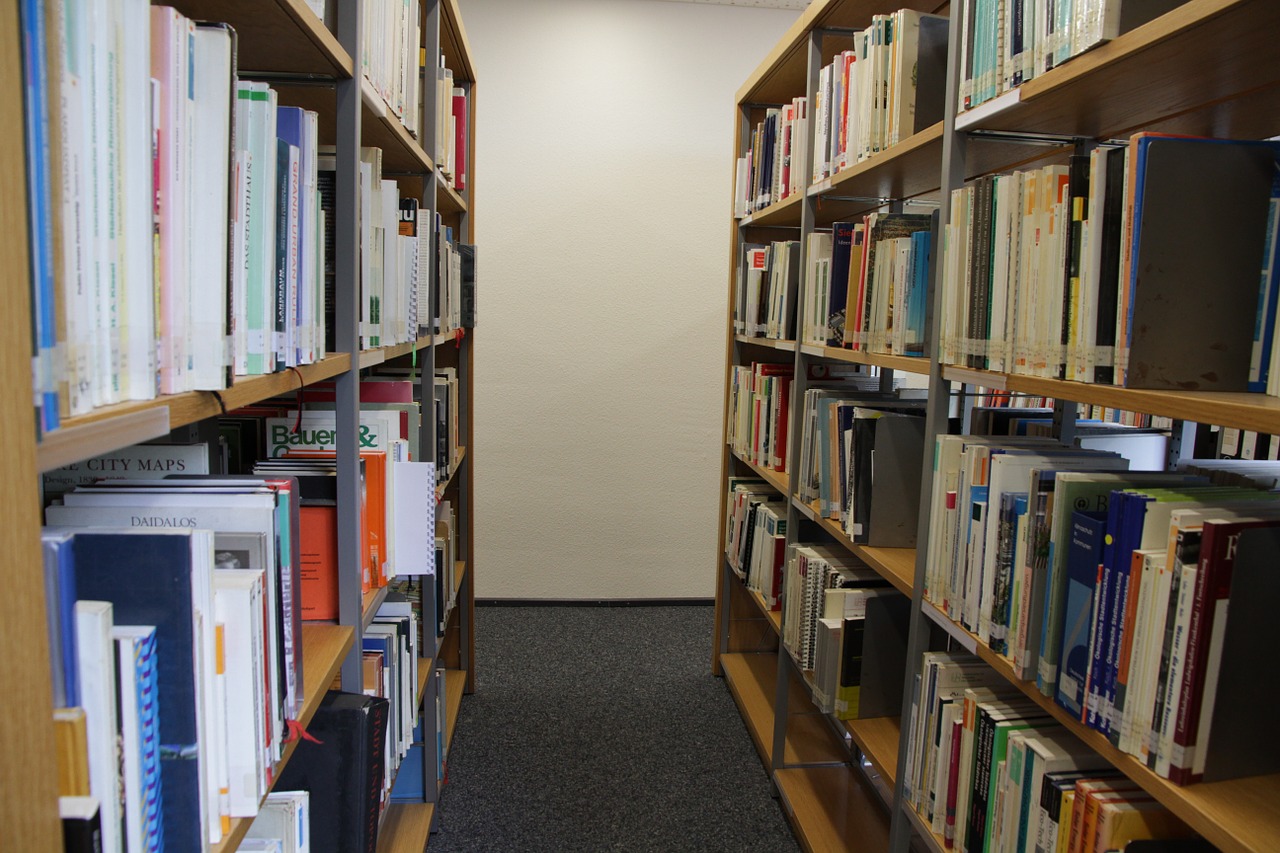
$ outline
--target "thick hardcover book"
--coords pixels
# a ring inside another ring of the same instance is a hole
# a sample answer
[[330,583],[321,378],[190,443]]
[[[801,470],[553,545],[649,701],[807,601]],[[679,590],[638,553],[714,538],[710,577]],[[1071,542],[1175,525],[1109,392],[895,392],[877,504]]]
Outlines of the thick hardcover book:
[[310,833],[313,853],[376,853],[389,704],[386,699],[330,690],[324,698],[307,728],[314,740],[302,740],[280,776],[274,791],[305,790],[310,794]]
[[827,346],[843,347],[849,281],[850,277],[850,260],[855,222],[837,222],[832,224],[833,246],[831,271],[828,294],[829,298],[825,311],[827,320],[825,337]]
[[474,328],[476,324],[477,251],[477,246],[473,244],[459,243],[457,248],[461,256],[461,324],[463,328],[468,329]]
[[1067,581],[1058,684],[1056,696],[1058,704],[1078,718],[1082,718],[1086,686],[1089,673],[1090,636],[1095,612],[1096,587],[1102,558],[1103,540],[1107,530],[1106,514],[1098,512],[1077,512],[1073,514],[1065,571]]
[[1215,623],[1214,632],[1222,631],[1221,663],[1215,681],[1212,666],[1206,676],[1206,697],[1213,695],[1230,698],[1202,709],[1196,755],[1198,764],[1203,757],[1203,779],[1207,782],[1280,772],[1280,741],[1268,735],[1280,697],[1280,682],[1259,670],[1258,650],[1266,648],[1274,634],[1274,602],[1280,599],[1280,573],[1275,572],[1275,555],[1280,552],[1280,528],[1270,526],[1239,533],[1224,624]]
[[203,827],[205,823],[202,779],[208,759],[201,736],[206,724],[201,706],[203,693],[213,685],[201,683],[205,672],[202,650],[202,626],[212,633],[212,612],[202,612],[201,606],[212,601],[209,565],[200,565],[193,533],[176,531],[107,533],[78,531],[74,538],[77,592],[82,598],[112,602],[116,623],[155,625],[158,654],[157,692],[159,711],[161,793],[165,848],[169,851],[204,851]]
[[[1137,178],[1130,269],[1121,323],[1128,351],[1124,382],[1127,387],[1233,391],[1246,391],[1253,336],[1277,143],[1141,136],[1135,140]],[[1216,286],[1206,289],[1202,283],[1212,280]],[[1196,205],[1186,205],[1187,198],[1197,198]]]

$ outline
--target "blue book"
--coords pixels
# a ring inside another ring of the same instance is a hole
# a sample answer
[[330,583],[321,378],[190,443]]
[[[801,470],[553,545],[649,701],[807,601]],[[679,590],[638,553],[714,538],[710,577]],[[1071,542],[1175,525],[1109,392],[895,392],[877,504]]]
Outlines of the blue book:
[[198,853],[206,848],[202,830],[202,775],[205,771],[200,735],[201,689],[198,680],[198,662],[201,657],[200,617],[196,607],[198,578],[192,531],[144,532],[76,531],[73,543],[77,592],[81,599],[112,602],[116,624],[154,625],[158,652],[156,684],[159,724],[161,805],[165,850]]
[[1078,719],[1082,717],[1090,664],[1090,637],[1095,607],[1095,593],[1107,527],[1107,514],[1103,512],[1073,512],[1066,562],[1067,583],[1056,702]]
[[[125,814],[126,832],[131,849],[137,848],[148,853],[160,853],[165,849],[162,816],[158,685],[156,632],[153,626],[116,626],[113,630],[119,653],[118,706],[120,710],[121,745],[123,750],[137,749],[123,754],[126,802]],[[133,695],[127,698],[122,691],[132,685]]]
[[79,707],[80,699],[75,611],[76,589],[71,538],[69,534],[46,530],[42,534],[42,545],[46,608],[54,707]]
[[1255,321],[1253,344],[1250,363],[1248,390],[1254,392],[1266,392],[1269,376],[1269,369],[1274,343],[1274,335],[1277,312],[1277,301],[1280,297],[1280,205],[1280,152],[1277,152],[1278,163],[1273,175],[1266,231],[1266,240],[1259,286],[1258,305]]
[[932,237],[931,231],[924,230],[915,232],[911,236],[912,242],[910,288],[907,301],[906,334],[904,355],[925,357],[924,345],[926,330],[926,308]]
[[29,220],[28,237],[32,322],[38,426],[43,433],[59,427],[59,405],[53,366],[53,354],[56,344],[52,210],[51,205],[52,190],[49,161],[48,64],[44,6],[39,0],[23,0],[19,5],[22,50],[28,211]]
[[[308,234],[308,228],[314,228],[314,223],[309,222],[306,217],[306,203],[302,196],[303,180],[301,173],[306,138],[305,127],[305,112],[301,107],[277,106],[277,137],[297,149],[297,162],[299,174],[296,180],[299,197],[297,208],[296,232],[297,236],[294,260],[297,281],[294,286],[299,289],[306,285],[300,280],[304,266],[304,250],[305,240],[302,235]],[[294,326],[300,326],[302,319],[300,315],[302,300],[298,297],[294,302],[292,314],[290,321]],[[301,355],[300,348],[295,346],[295,359]]]
[[[1112,492],[1108,503],[1107,536],[1104,540],[1092,623],[1088,682],[1085,686],[1085,724],[1103,732],[1106,718],[1103,707],[1108,664],[1108,647],[1113,635],[1113,620],[1117,578],[1115,568],[1118,553],[1129,543],[1134,541],[1130,526],[1137,517],[1139,538],[1141,534],[1141,513],[1139,503],[1132,500],[1134,493],[1116,490]],[[1133,545],[1129,544],[1128,551],[1132,553]]]
[[856,222],[835,222],[832,226],[832,257],[828,289],[829,297],[827,309],[827,346],[843,347],[849,281],[851,272],[850,263]]

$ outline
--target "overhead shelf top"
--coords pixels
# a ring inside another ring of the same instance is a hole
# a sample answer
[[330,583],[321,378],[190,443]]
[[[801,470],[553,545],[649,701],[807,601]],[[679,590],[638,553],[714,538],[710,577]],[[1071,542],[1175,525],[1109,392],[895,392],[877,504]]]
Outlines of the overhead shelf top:
[[[809,34],[815,30],[826,29],[846,30],[863,29],[868,26],[873,15],[889,14],[904,8],[933,13],[947,10],[950,4],[944,0],[815,0],[801,15],[738,91],[736,98],[737,104],[779,104],[804,94],[806,86],[807,46]],[[825,65],[838,50],[848,47],[848,39],[824,39],[823,60]]]
[[1026,83],[1011,92],[957,116],[957,129],[1017,131],[1099,138],[1121,137],[1140,130],[1242,138],[1264,138],[1280,132],[1280,63],[1275,62],[1274,34],[1280,26],[1280,5],[1272,0],[1189,0],[1185,4]]
[[476,78],[471,59],[472,53],[456,0],[444,0],[441,4],[440,49],[446,65],[453,73],[455,82],[460,81],[474,82]]
[[303,74],[331,78],[351,78],[354,64],[351,57],[304,0],[177,0],[171,4],[186,16],[198,20],[227,22],[237,31],[238,68],[243,72]]

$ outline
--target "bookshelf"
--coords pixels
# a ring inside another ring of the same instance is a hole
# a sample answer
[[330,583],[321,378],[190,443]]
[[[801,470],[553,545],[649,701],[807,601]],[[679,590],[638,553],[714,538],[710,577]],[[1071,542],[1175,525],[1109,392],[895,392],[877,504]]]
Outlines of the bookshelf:
[[[227,22],[236,29],[240,77],[270,81],[283,104],[317,111],[321,144],[336,144],[339,154],[335,251],[337,348],[312,364],[262,376],[239,377],[223,392],[190,392],[96,408],[37,438],[31,405],[31,338],[26,205],[9,203],[0,214],[0,259],[9,273],[3,286],[7,306],[0,323],[0,423],[9,445],[0,462],[0,478],[11,497],[5,504],[13,540],[0,559],[0,569],[11,581],[0,608],[0,675],[25,695],[0,726],[0,748],[9,759],[0,773],[0,837],[19,840],[26,850],[62,850],[44,597],[42,584],[25,581],[41,563],[39,473],[145,440],[322,382],[335,383],[338,415],[340,624],[306,623],[301,637],[305,694],[298,722],[307,725],[331,684],[360,692],[361,636],[387,594],[386,588],[360,593],[355,435],[360,371],[381,365],[417,366],[425,379],[423,446],[434,447],[435,421],[430,415],[431,379],[436,366],[455,368],[460,386],[459,445],[450,478],[436,492],[454,503],[457,524],[456,601],[443,638],[423,650],[424,668],[418,694],[421,712],[434,715],[434,702],[422,702],[433,666],[447,667],[447,731],[454,732],[463,696],[475,688],[473,482],[472,424],[474,331],[450,330],[394,346],[359,351],[359,244],[356,164],[360,145],[382,147],[385,171],[452,229],[456,242],[473,243],[475,72],[457,0],[421,0],[422,49],[431,78],[422,88],[426,126],[412,134],[360,74],[358,3],[334,2],[335,30],[328,29],[304,0],[181,1],[171,4],[189,18]],[[19,3],[0,1],[0,186],[12,200],[26,197],[26,175]],[[467,95],[466,190],[455,190],[436,167],[434,69],[441,57]],[[435,802],[390,807],[384,812],[380,850],[422,850],[436,814]],[[214,851],[234,851],[252,821],[239,818]],[[275,769],[278,776],[297,745],[289,743]]]
[[[934,436],[946,431],[954,392],[983,388],[1271,434],[1280,433],[1280,399],[1249,393],[1140,390],[947,365],[932,356],[920,359],[746,336],[733,328],[740,246],[799,239],[833,223],[876,210],[939,210],[945,228],[950,191],[973,177],[1066,160],[1074,143],[1122,138],[1139,131],[1260,139],[1280,134],[1280,68],[1269,61],[1280,26],[1280,5],[1259,0],[1187,0],[1163,14],[967,112],[955,114],[958,22],[950,23],[950,74],[944,119],[817,183],[805,174],[801,191],[732,221],[725,372],[753,362],[793,364],[790,409],[794,425],[808,364],[860,364],[880,369],[882,376],[913,374],[928,381],[926,443],[918,541],[925,542],[930,526],[928,499]],[[781,622],[730,568],[719,540],[716,556],[717,626],[711,669],[723,675],[770,773],[804,849],[944,849],[943,841],[904,800],[901,764],[907,757],[911,687],[924,650],[945,647],[967,650],[1223,852],[1271,850],[1280,834],[1280,774],[1179,787],[1160,777],[1015,676],[1011,663],[923,599],[926,548],[870,548],[853,543],[837,524],[798,497],[797,476],[748,463],[723,446],[718,540],[728,525],[725,483],[730,476],[760,477],[788,506],[787,543],[821,541],[860,558],[911,601],[903,716],[838,722],[818,713],[804,677],[779,640]],[[819,72],[874,16],[904,8],[947,15],[953,3],[908,0],[815,0],[737,92],[733,129],[733,158],[741,157],[766,109],[805,95],[813,105]],[[844,733],[820,767],[806,767],[791,744],[778,756],[775,736],[812,717]],[[886,792],[860,771],[864,758],[890,789]],[[932,310],[928,342],[938,340],[940,310]],[[930,269],[930,305],[942,276],[937,267]],[[791,460],[798,458],[798,429],[788,436]],[[725,437],[729,435],[731,402],[726,382]],[[801,258],[801,306],[807,259]]]

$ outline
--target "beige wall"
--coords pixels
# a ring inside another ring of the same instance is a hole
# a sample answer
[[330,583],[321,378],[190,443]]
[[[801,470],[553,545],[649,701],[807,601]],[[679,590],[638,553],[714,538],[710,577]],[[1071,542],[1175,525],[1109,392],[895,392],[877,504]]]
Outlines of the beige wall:
[[476,339],[476,593],[481,598],[655,598],[712,596],[717,522],[728,232],[732,180],[731,143],[735,91],[795,18],[794,11],[642,0],[459,0],[478,72],[476,239],[481,248]]

